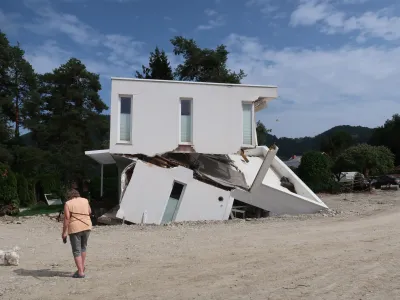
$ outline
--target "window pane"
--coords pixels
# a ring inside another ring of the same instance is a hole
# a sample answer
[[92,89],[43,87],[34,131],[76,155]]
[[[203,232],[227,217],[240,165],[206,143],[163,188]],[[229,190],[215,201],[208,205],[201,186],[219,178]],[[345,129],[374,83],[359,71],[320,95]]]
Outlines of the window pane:
[[184,143],[191,143],[192,141],[192,114],[191,110],[192,106],[192,101],[190,100],[181,100],[181,142]]
[[183,116],[187,116],[191,115],[191,100],[181,100],[181,115]]
[[130,114],[131,112],[131,98],[129,97],[121,97],[121,113],[124,114]]
[[253,124],[252,111],[252,104],[242,104],[243,110],[243,144],[246,145],[252,145]]
[[131,105],[132,99],[129,97],[121,97],[120,100],[121,101],[120,105],[121,109],[120,116],[120,140],[123,141],[131,141]]

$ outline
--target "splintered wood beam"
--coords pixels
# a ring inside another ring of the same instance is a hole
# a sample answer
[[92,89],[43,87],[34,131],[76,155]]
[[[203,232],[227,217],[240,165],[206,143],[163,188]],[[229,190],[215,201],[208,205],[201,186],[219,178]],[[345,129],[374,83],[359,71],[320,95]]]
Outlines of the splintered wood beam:
[[240,152],[241,157],[248,163],[249,161],[246,155],[245,154],[243,149],[241,149]]

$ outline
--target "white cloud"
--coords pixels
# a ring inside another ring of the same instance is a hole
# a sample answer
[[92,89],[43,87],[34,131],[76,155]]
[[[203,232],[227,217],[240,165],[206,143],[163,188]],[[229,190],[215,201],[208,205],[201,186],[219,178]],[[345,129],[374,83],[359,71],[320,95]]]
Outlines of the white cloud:
[[199,25],[197,28],[197,30],[209,30],[222,26],[226,24],[225,17],[214,10],[208,9],[206,9],[204,13],[209,19],[207,23],[205,24]]
[[389,48],[379,47],[357,48],[347,46],[332,50],[314,49],[316,50],[294,49],[272,50],[261,44],[258,39],[231,34],[225,42],[231,52],[229,63],[233,70],[243,69],[248,75],[244,82],[256,84],[277,85],[280,98],[272,102],[268,108],[257,116],[279,136],[296,136],[315,135],[335,125],[343,124],[373,126],[382,125],[385,120],[395,113],[400,111],[400,90],[398,86],[400,71],[396,66],[400,64],[400,47]]
[[167,21],[172,21],[172,18],[168,16],[164,16],[164,20]]
[[360,4],[365,3],[371,0],[342,0],[340,1],[344,4]]
[[211,17],[218,14],[217,13],[215,10],[210,9],[206,9],[205,12],[206,15],[210,17]]
[[280,8],[276,5],[272,4],[274,2],[271,0],[247,0],[246,3],[247,6],[252,6],[259,7],[261,12],[262,13],[268,15],[278,10]]
[[[396,40],[400,40],[400,16],[391,16],[391,10],[387,8],[377,11],[370,11],[355,15],[350,15],[346,12],[337,10],[329,0],[311,0],[307,1],[301,1],[296,10],[291,14],[290,26],[308,26],[318,24],[322,32],[329,34],[346,33],[350,33],[354,32],[358,33],[358,41],[362,41],[370,37],[379,38],[390,41]],[[355,1],[344,0],[346,4],[355,3]]]
[[[80,20],[74,15],[57,12],[45,0],[30,0],[26,3],[37,15],[36,19],[31,23],[25,24],[25,28],[37,34],[52,37],[59,37],[61,33],[69,38],[78,45],[82,47],[82,52],[102,52],[102,56],[97,61],[93,59],[86,59],[85,62],[90,62],[93,70],[108,76],[111,74],[132,74],[134,69],[140,66],[147,58],[142,55],[142,49],[143,43],[135,40],[131,37],[118,34],[104,34],[99,32],[87,24]],[[58,65],[59,61],[56,55],[54,60]],[[42,5],[38,5],[37,1],[41,1]],[[32,1],[36,2],[32,7]],[[36,59],[40,59],[35,55]]]
[[56,41],[52,40],[48,40],[42,45],[37,47],[33,47],[28,45],[26,48],[26,53],[25,57],[32,65],[35,71],[36,72],[41,74],[43,73],[50,72],[64,63],[72,56],[72,53],[61,48],[57,45]]
[[295,11],[292,13],[290,23],[292,26],[303,25],[312,25],[322,20],[327,17],[331,12],[332,8],[329,3],[325,2],[320,2],[317,0],[309,0],[311,1],[301,2]]

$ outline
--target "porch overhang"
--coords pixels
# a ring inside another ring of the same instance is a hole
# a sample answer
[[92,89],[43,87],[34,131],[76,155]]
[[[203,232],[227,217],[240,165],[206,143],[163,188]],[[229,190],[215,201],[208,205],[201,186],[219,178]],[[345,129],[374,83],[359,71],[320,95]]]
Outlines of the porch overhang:
[[104,165],[116,164],[116,162],[111,154],[109,149],[105,149],[103,150],[99,150],[85,151],[85,154],[97,162],[101,165],[101,179],[100,196],[103,197],[104,187],[103,180],[104,182]]
[[103,150],[97,150],[85,151],[85,155],[88,156],[100,164],[103,165],[115,164],[116,162],[111,154],[109,149],[105,149]]

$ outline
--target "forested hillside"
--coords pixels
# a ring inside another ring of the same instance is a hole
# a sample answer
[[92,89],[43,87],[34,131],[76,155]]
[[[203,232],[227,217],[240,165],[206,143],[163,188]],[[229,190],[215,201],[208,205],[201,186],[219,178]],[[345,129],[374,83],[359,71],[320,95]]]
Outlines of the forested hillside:
[[267,133],[267,145],[275,143],[279,148],[278,156],[283,159],[287,159],[294,155],[301,155],[308,151],[321,149],[321,145],[326,138],[338,132],[344,132],[349,134],[353,139],[355,143],[368,143],[371,137],[374,130],[368,127],[356,126],[343,125],[339,126],[336,126],[314,137],[289,138],[283,137],[278,138],[274,135]]

